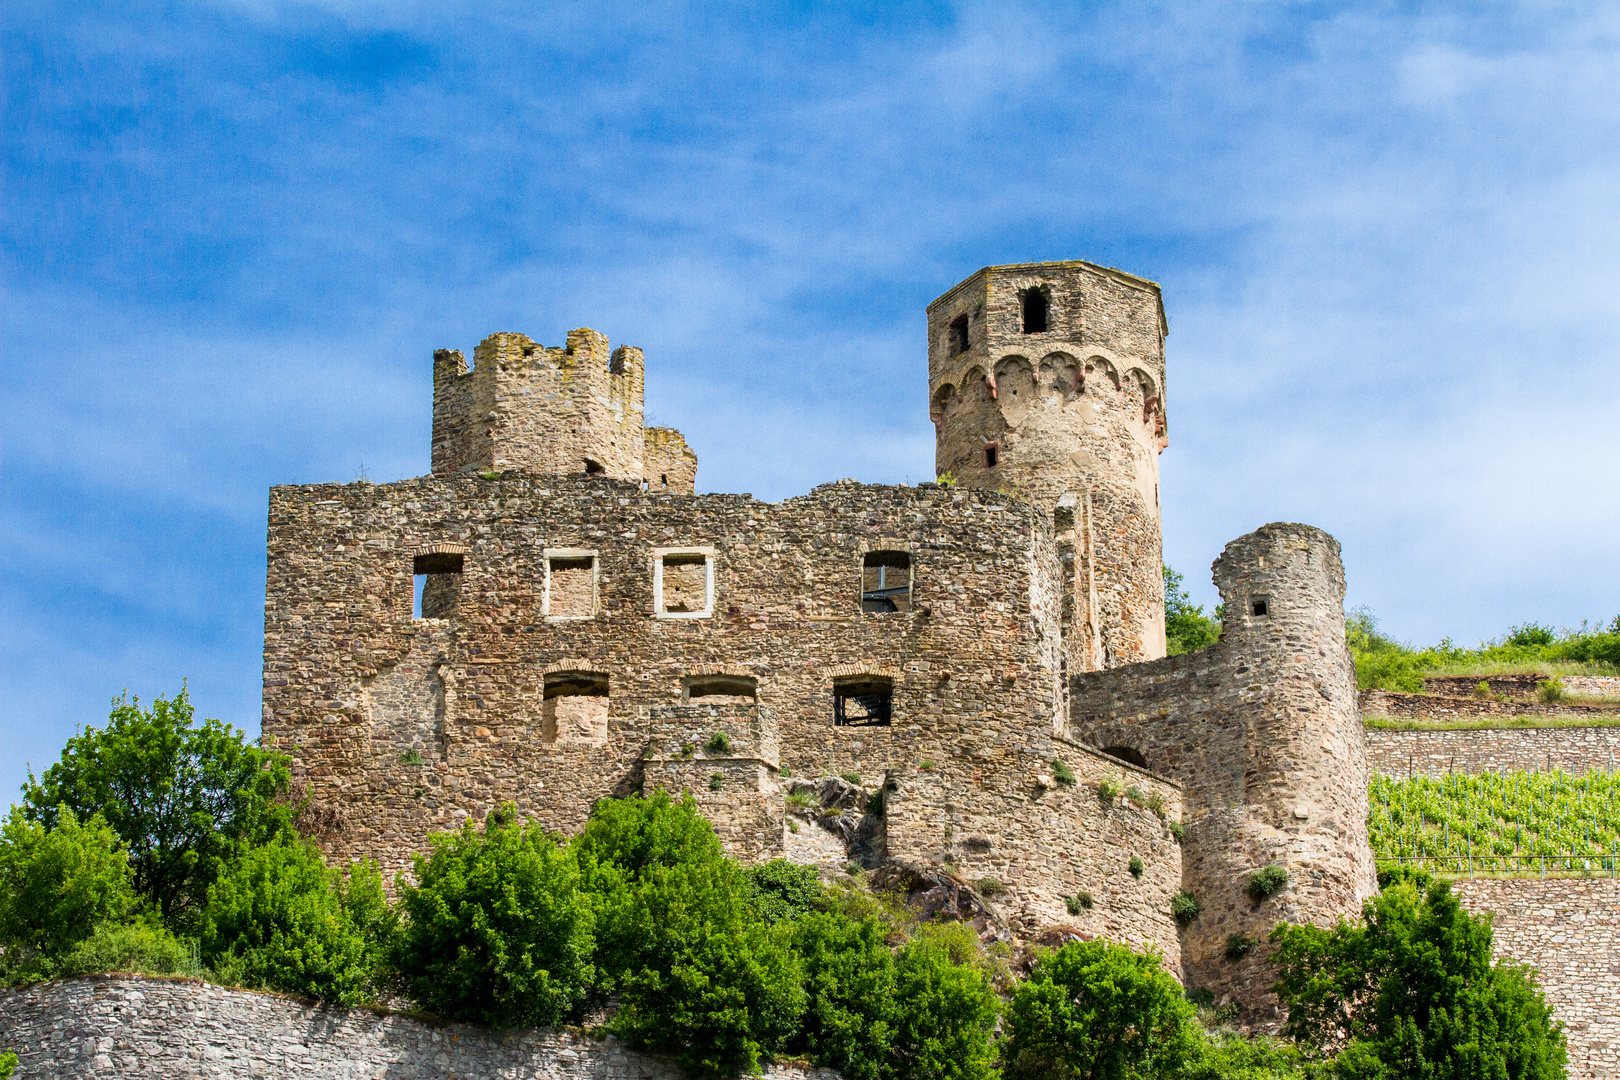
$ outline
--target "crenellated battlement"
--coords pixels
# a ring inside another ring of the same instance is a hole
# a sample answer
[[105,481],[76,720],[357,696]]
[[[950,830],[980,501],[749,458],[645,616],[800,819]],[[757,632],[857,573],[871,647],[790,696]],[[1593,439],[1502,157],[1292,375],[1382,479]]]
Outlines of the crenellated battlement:
[[[654,486],[656,476],[669,477],[655,486],[692,491],[697,460],[676,431],[660,428],[655,438],[643,428],[645,360],[640,348],[623,345],[610,349],[608,337],[586,327],[569,331],[564,347],[545,347],[522,333],[493,333],[476,347],[471,369],[459,349],[434,352],[434,409],[432,471],[440,475],[466,471],[514,471],[561,475],[595,475]],[[645,462],[649,446],[660,453],[651,477]]]

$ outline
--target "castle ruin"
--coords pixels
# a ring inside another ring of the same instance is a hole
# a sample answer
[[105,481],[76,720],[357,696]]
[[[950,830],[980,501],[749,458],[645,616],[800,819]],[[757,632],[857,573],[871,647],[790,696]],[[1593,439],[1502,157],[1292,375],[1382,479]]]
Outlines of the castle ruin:
[[[909,487],[836,482],[780,503],[695,491],[696,458],[677,431],[643,426],[643,353],[582,328],[551,349],[513,332],[491,335],[473,353],[435,352],[431,475],[391,484],[276,486],[269,495],[263,732],[293,758],[331,858],[376,857],[388,872],[404,868],[429,837],[508,800],[550,829],[577,830],[597,798],[660,788],[690,792],[738,858],[947,872],[978,891],[1007,933],[1027,939],[1055,927],[1159,950],[1180,978],[1258,1009],[1268,1001],[1262,947],[1239,961],[1222,954],[1229,934],[1260,936],[1281,919],[1328,921],[1354,913],[1376,885],[1366,829],[1367,768],[1342,617],[1344,583],[1337,542],[1308,525],[1269,525],[1230,543],[1213,567],[1227,615],[1219,644],[1166,659],[1157,455],[1167,446],[1163,304],[1157,284],[1081,261],[984,268],[929,305],[929,411],[936,426],[938,482]],[[1243,893],[1248,873],[1273,863],[1290,871],[1283,893],[1257,903]],[[786,796],[818,786],[834,791],[824,813],[803,813]],[[1182,888],[1200,899],[1203,915],[1178,927],[1170,900]]]

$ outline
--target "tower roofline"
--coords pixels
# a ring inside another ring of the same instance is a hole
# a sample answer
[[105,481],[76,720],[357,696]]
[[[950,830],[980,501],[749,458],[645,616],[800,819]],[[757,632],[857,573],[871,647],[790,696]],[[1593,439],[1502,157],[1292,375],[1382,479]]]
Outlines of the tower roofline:
[[1114,279],[1128,286],[1152,291],[1156,304],[1161,336],[1168,336],[1168,322],[1163,303],[1161,286],[1155,281],[1124,271],[1083,260],[1063,260],[1046,262],[988,265],[967,276],[928,305],[925,311],[932,313],[935,308],[952,300],[965,288],[975,281],[992,272],[1086,269]]

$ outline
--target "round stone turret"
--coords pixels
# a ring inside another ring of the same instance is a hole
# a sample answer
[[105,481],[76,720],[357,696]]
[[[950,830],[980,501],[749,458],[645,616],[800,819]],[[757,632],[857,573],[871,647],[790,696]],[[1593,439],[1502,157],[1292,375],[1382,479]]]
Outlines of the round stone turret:
[[1076,261],[987,267],[960,283],[929,306],[930,412],[936,427],[936,470],[965,486],[1003,491],[1057,513],[1056,523],[1070,571],[1065,600],[1067,654],[1071,671],[1086,671],[1165,656],[1158,457],[1168,443],[1164,403],[1164,314],[1157,284],[1119,271]]

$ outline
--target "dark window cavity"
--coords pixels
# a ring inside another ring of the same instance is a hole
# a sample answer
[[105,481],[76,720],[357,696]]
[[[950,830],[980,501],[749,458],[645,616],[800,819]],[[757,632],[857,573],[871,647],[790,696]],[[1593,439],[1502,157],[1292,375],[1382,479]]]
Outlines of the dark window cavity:
[[886,677],[862,675],[834,679],[834,726],[889,726],[891,722],[892,680]]
[[877,613],[910,611],[911,607],[911,562],[909,553],[901,551],[872,551],[863,556],[861,603],[863,611]]
[[952,355],[966,351],[969,346],[969,317],[964,314],[953,321],[949,326],[949,350]]
[[1044,290],[1039,288],[1031,288],[1020,293],[1022,312],[1022,328],[1024,333],[1045,333],[1048,329],[1048,301]]
[[592,459],[585,459],[584,468],[586,475],[597,475],[604,472],[604,466],[598,462]]
[[448,618],[455,613],[459,601],[465,556],[459,553],[434,553],[415,556],[413,570],[415,577],[415,616],[419,618]]
[[985,467],[992,468],[998,464],[998,447],[993,445],[985,448]]
[[1255,597],[1251,599],[1251,614],[1256,617],[1266,617],[1269,613],[1269,598],[1265,597]]
[[1103,753],[1141,768],[1147,768],[1147,762],[1145,758],[1138,750],[1125,746],[1112,746],[1103,748]]
[[757,682],[753,677],[720,674],[687,676],[684,680],[684,696],[689,700],[708,697],[757,698]]

